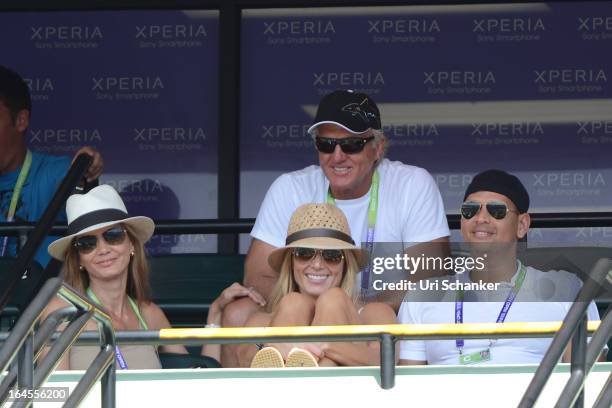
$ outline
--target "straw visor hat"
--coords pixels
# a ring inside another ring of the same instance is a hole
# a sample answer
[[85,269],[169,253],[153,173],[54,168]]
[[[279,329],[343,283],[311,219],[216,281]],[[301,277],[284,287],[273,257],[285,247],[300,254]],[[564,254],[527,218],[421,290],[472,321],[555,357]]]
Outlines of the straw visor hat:
[[85,194],[74,194],[69,197],[66,204],[66,209],[68,224],[68,235],[51,243],[48,247],[48,251],[51,256],[59,260],[63,260],[73,238],[78,235],[82,235],[97,229],[121,223],[129,225],[141,242],[145,242],[152,236],[155,226],[153,220],[144,216],[129,217],[125,204],[115,189],[109,185],[101,185],[94,188]]
[[289,223],[286,241],[286,246],[275,250],[268,256],[268,264],[279,273],[286,251],[292,248],[301,247],[319,249],[338,249],[353,252],[361,269],[367,263],[367,254],[358,247],[354,245],[346,217],[339,208],[331,204],[312,204],[300,205],[293,213]]

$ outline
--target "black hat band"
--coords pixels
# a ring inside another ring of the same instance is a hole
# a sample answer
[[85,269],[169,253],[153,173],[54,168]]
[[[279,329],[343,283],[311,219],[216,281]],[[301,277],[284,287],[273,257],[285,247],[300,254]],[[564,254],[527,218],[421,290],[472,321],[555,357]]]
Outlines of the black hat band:
[[309,229],[296,232],[286,237],[286,246],[298,240],[309,238],[333,238],[338,239],[354,246],[354,242],[350,236],[340,231],[330,229],[321,228]]
[[89,227],[94,225],[109,222],[123,220],[129,216],[126,212],[116,209],[103,209],[101,210],[93,211],[80,216],[71,222],[68,227],[67,235],[75,234]]

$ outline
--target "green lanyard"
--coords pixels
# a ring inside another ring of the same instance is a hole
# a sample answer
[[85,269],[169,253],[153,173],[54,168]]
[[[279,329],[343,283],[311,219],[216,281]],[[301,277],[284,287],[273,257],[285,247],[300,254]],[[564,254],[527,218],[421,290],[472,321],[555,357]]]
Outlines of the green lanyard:
[[[16,211],[18,202],[24,185],[30,170],[31,166],[32,158],[32,152],[28,149],[26,153],[26,156],[17,179],[15,186],[13,190],[13,194],[10,202],[6,220],[6,222],[13,222]],[[8,235],[3,240],[2,249],[0,253],[0,256],[4,256],[8,243]]]
[[[371,259],[371,255],[373,251],[374,235],[377,216],[378,198],[379,185],[380,177],[377,169],[375,170],[372,179],[369,205],[368,206],[368,226],[366,240],[366,247]],[[362,289],[366,290],[369,282],[369,277],[371,270],[371,262],[368,262],[368,264],[362,272],[361,287]],[[334,197],[332,195],[330,186],[328,190],[326,202],[330,204],[336,204]]]
[[[148,326],[141,315],[137,305],[135,301],[130,297],[128,295],[128,300],[139,321],[139,322],[144,330],[148,330]],[[88,287],[87,292],[88,297],[101,306],[104,306],[100,300],[97,297],[93,291],[89,288]]]
[[[115,347],[115,354],[117,363],[121,369],[128,369],[128,366],[124,356],[121,351],[121,350],[117,344]],[[148,330],[148,326],[142,317],[135,302],[132,298],[128,296],[128,299],[132,308],[144,330]],[[103,306],[102,304],[93,291],[88,287],[87,292],[88,297],[101,306]]]

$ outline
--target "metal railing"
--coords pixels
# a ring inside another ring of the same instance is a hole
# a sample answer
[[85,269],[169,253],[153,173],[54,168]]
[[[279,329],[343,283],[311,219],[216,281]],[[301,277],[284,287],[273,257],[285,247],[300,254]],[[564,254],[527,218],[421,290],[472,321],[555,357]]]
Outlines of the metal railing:
[[[178,220],[155,220],[155,234],[217,234],[240,233],[250,233],[256,219],[250,218],[243,219],[200,219]],[[607,227],[612,226],[612,212],[575,212],[573,213],[530,213],[531,223],[530,228],[574,228],[597,227]],[[36,223],[30,222],[20,222],[18,223],[0,223],[0,236],[6,235],[15,236],[25,236],[36,227]],[[447,214],[447,220],[450,229],[460,229],[460,216],[456,214]],[[52,226],[49,232],[54,235],[64,235],[68,229],[66,224],[57,223]]]
[[[612,333],[612,313],[609,308],[601,324],[591,322],[587,325],[585,318],[588,305],[602,287],[612,283],[611,261],[601,258],[590,273],[590,279],[583,285],[563,322],[511,323],[497,323],[430,325],[395,325],[283,327],[198,329],[164,329],[157,331],[117,332],[118,344],[198,344],[211,343],[222,344],[256,342],[333,341],[379,341],[381,354],[380,375],[382,389],[393,388],[395,381],[395,342],[404,339],[433,339],[521,337],[546,337],[556,334],[530,385],[521,402],[522,407],[533,406],[571,337],[575,338],[572,350],[571,376],[561,396],[557,406],[562,407],[575,405],[576,400],[579,406],[585,378]],[[77,344],[91,344],[100,341],[100,336],[95,333],[82,333]],[[604,402],[610,399],[609,387],[605,387],[597,399]],[[2,350],[18,348],[7,339]],[[594,333],[587,349],[586,341],[586,331]],[[41,332],[47,333],[48,329],[41,327]]]
[[[102,407],[111,408],[115,406],[115,338],[110,317],[58,278],[51,278],[45,283],[40,291],[26,309],[6,339],[0,351],[0,372],[4,372],[17,357],[17,365],[13,364],[0,384],[0,406],[6,401],[10,392],[15,386],[21,390],[34,390],[42,386],[48,377],[80,335],[88,321],[93,318],[98,324],[97,340],[100,345],[100,351],[64,404],[65,407],[77,407],[95,383],[101,378],[102,398]],[[55,311],[35,330],[45,308],[57,294],[72,306]],[[69,322],[68,326],[55,337],[53,344],[42,359],[43,350],[61,323]],[[24,397],[13,403],[13,408],[28,407],[33,402],[26,392]]]
[[[76,406],[100,375],[95,369],[110,364],[114,355],[114,336],[109,318],[99,310],[94,308],[88,301],[66,286],[62,285],[61,278],[50,278],[59,265],[58,261],[51,261],[45,270],[39,282],[32,292],[36,295],[17,322],[0,351],[0,372],[4,371],[13,360],[17,357],[17,364],[13,365],[0,384],[0,405],[6,400],[16,382],[19,389],[34,390],[40,387],[81,332],[90,318],[98,319],[102,340],[105,345],[94,363],[90,368],[66,403],[66,406]],[[25,232],[21,232],[19,243],[25,242],[9,272],[7,283],[0,294],[0,313],[4,309],[41,243],[49,232],[58,214],[92,162],[92,157],[86,154],[80,154],[74,161],[36,225],[29,228],[27,238]],[[41,326],[35,337],[33,328],[38,322],[43,310],[57,292],[74,307],[65,310],[53,312]],[[111,407],[115,406],[114,394],[114,363],[111,368],[105,370],[103,382],[103,407]],[[71,322],[35,369],[34,364],[40,356],[46,342],[59,325],[66,320]],[[32,401],[25,398],[13,403],[13,407],[31,406]],[[13,228],[13,223],[4,223],[4,227]],[[26,397],[33,394],[25,393]]]
[[[603,286],[612,284],[612,264],[609,259],[600,259],[593,268],[589,277],[581,289],[566,316],[560,329],[554,337],[519,405],[520,408],[533,407],[567,345],[573,336],[571,359],[571,375],[555,407],[582,407],[584,403],[584,396],[583,389],[585,379],[595,362],[600,351],[608,340],[612,332],[612,314],[609,307],[602,324],[596,332],[587,347],[586,324],[586,313],[589,304]],[[603,389],[600,398],[607,391]]]
[[[312,341],[380,341],[380,384],[383,389],[393,388],[395,381],[395,345],[398,340],[411,340],[497,338],[507,338],[548,337],[562,329],[562,322],[534,322],[526,323],[514,322],[512,323],[475,323],[459,325],[455,324],[417,324],[328,326],[286,327],[196,329],[163,329],[158,332],[159,344],[174,344],[178,342],[186,344],[202,344],[205,338],[209,342],[225,344],[251,342],[289,342]],[[590,322],[584,329],[595,333],[601,325],[597,322]],[[608,324],[612,324],[612,314],[608,314]],[[143,341],[144,336],[137,340]],[[127,341],[127,337],[120,340]],[[600,349],[604,347],[602,342]]]
[[[141,331],[121,331],[115,332],[116,343],[120,345],[158,345],[181,344],[187,345],[255,343],[270,342],[333,341],[379,341],[381,345],[381,388],[388,389],[394,387],[395,367],[395,343],[399,340],[431,340],[465,338],[463,339],[496,338],[532,338],[551,337],[562,329],[562,322],[512,322],[506,323],[425,324],[357,325],[281,327],[215,328],[168,329]],[[612,324],[612,313],[609,313],[603,322],[588,322],[586,329],[588,333],[596,333],[591,342],[593,349],[602,348],[605,342],[607,328]],[[99,343],[99,334],[92,332],[83,332],[76,341],[75,346],[90,346]],[[0,333],[0,343],[4,339]],[[609,329],[606,337],[610,337]]]

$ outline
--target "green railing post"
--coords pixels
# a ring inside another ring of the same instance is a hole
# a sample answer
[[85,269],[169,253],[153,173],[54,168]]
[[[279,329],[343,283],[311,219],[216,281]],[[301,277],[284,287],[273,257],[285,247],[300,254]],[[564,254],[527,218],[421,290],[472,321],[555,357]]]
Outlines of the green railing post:
[[380,349],[381,357],[381,387],[384,389],[390,389],[394,387],[395,383],[395,340],[393,336],[389,334],[381,334],[381,341]]

